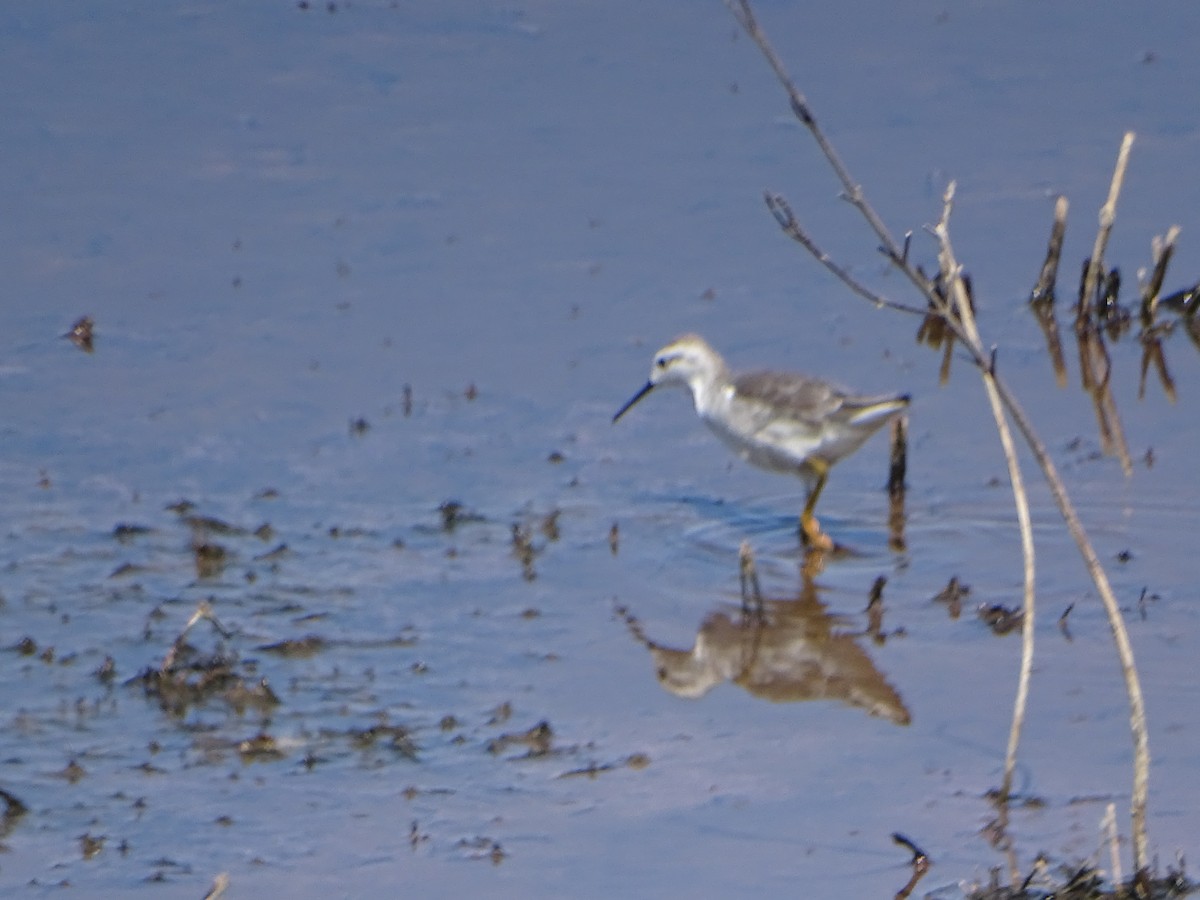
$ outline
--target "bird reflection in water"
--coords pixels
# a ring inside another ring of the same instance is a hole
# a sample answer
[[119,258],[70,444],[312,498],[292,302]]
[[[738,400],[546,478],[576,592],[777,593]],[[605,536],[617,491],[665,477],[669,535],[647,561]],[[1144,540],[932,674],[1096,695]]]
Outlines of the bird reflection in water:
[[626,608],[617,608],[633,636],[650,652],[660,684],[674,695],[696,699],[729,680],[754,696],[774,702],[835,700],[900,725],[910,724],[911,716],[898,692],[888,682],[856,640],[863,634],[854,632],[845,618],[831,614],[820,600],[812,576],[802,571],[802,587],[795,599],[765,599],[759,591],[756,570],[748,546],[742,546],[742,605],[719,608],[704,618],[691,649],[674,649],[649,640],[636,618]]

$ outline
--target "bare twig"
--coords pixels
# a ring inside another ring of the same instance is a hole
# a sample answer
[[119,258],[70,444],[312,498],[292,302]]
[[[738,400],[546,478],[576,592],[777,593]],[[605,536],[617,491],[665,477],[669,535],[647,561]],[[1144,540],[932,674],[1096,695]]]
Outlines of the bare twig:
[[[980,369],[1008,469],[1020,531],[1024,566],[1023,628],[1022,655],[1001,791],[1002,803],[1009,799],[1016,764],[1016,756],[1025,715],[1033,662],[1036,600],[1035,595],[1035,555],[1028,501],[1013,440],[996,381],[994,366],[990,363]],[[952,181],[945,191],[942,217],[934,229],[939,245],[939,265],[952,302],[968,338],[971,349],[978,354],[982,347],[973,312],[949,236],[949,217],[952,209],[955,187]]]
[[1107,843],[1110,855],[1111,869],[1111,882],[1115,887],[1123,882],[1120,860],[1118,832],[1116,823],[1115,804],[1109,803],[1106,808],[1105,813],[1101,821],[1100,826],[1102,840]]
[[788,96],[791,109],[801,123],[806,126],[841,184],[843,196],[863,217],[881,244],[880,250],[924,293],[923,279],[908,261],[907,241],[900,245],[872,207],[865,201],[862,189],[853,179],[849,171],[816,121],[808,101],[796,86],[760,27],[749,0],[723,0],[746,33],[754,42],[772,69]]
[[902,552],[906,547],[904,535],[906,515],[905,510],[906,487],[905,480],[907,465],[907,424],[904,416],[893,420],[892,427],[890,459],[887,487],[889,498],[889,548],[896,552]]
[[1150,760],[1144,700],[1137,668],[1124,619],[1108,578],[1068,496],[1055,466],[1024,411],[1003,381],[997,379],[997,388],[1004,404],[1042,471],[1103,604],[1113,635],[1129,700],[1131,729],[1134,746],[1134,774],[1131,803],[1134,868],[1140,870],[1149,862],[1146,824],[1146,809]]
[[219,900],[225,893],[228,888],[230,881],[230,877],[228,873],[222,872],[216,876],[208,893],[205,895],[204,900]]
[[932,864],[927,854],[909,838],[897,832],[892,835],[893,841],[909,850],[912,854],[911,864],[913,871],[912,875],[907,883],[895,896],[895,900],[905,900],[910,897],[917,884],[928,872]]
[[1029,303],[1043,332],[1059,388],[1067,385],[1067,374],[1055,311],[1055,287],[1066,225],[1066,219],[1069,206],[1066,196],[1059,196],[1056,201],[1054,223],[1048,243],[1047,255],[1030,297]]
[[754,555],[749,541],[744,540],[740,545],[739,554],[739,571],[743,612],[762,612],[764,604],[756,567]]
[[1097,322],[1091,315],[1091,304],[1097,295],[1104,269],[1104,255],[1115,219],[1117,200],[1122,189],[1134,136],[1134,132],[1127,132],[1122,141],[1107,198],[1099,213],[1099,226],[1092,253],[1084,272],[1076,314],[1075,329],[1080,341],[1081,372],[1084,388],[1092,394],[1104,449],[1115,451],[1126,477],[1132,475],[1132,463],[1120,418],[1110,388],[1111,363]]
[[1143,347],[1139,386],[1139,399],[1144,398],[1146,377],[1150,364],[1154,365],[1166,395],[1172,403],[1176,400],[1175,386],[1167,366],[1162,340],[1174,328],[1171,323],[1158,323],[1156,319],[1162,286],[1180,229],[1179,226],[1172,226],[1164,237],[1156,237],[1152,243],[1154,266],[1151,276],[1143,287],[1140,314],[1141,331],[1138,337]]
[[1107,199],[1099,214],[1099,228],[1083,284],[1081,304],[1090,303],[1098,288],[1103,270],[1104,254],[1115,220],[1117,200],[1123,185],[1130,153],[1135,136],[1133,132],[1127,132],[1124,136],[1119,152]]
[[888,308],[915,315],[925,315],[922,310],[889,300],[861,283],[820,248],[799,223],[787,201],[780,195],[767,191],[764,195],[765,203],[785,234],[803,246],[810,254],[853,292],[872,303],[876,308]]

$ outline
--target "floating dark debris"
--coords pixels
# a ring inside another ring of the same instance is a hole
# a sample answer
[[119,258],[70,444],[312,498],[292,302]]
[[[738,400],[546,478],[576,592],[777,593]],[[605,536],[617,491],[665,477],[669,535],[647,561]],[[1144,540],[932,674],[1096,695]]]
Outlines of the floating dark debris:
[[438,508],[441,518],[441,526],[443,531],[450,533],[463,524],[485,522],[484,517],[467,509],[461,502],[450,500],[441,504]]
[[367,749],[382,745],[413,761],[418,761],[418,747],[409,730],[403,726],[380,724],[365,729],[351,730],[349,734],[352,745],[359,749]]
[[113,537],[121,543],[129,543],[134,539],[151,533],[153,529],[147,526],[134,524],[120,523],[113,528]]
[[108,576],[111,579],[127,577],[146,571],[145,567],[133,563],[125,562],[114,569]]
[[593,763],[577,769],[570,770],[559,775],[557,779],[564,779],[580,777],[595,778],[604,773],[617,771],[623,768],[628,768],[636,770],[641,770],[649,766],[650,758],[647,754],[635,753],[618,762],[601,764]]
[[231,537],[244,536],[248,533],[247,529],[233,525],[213,516],[191,515],[185,515],[185,522],[194,532],[212,535]]
[[607,763],[603,764],[591,763],[584,767],[567,771],[557,776],[558,779],[564,779],[582,777],[593,779],[604,773],[615,771],[622,766],[615,763]]
[[264,677],[252,685],[248,684],[246,680],[240,679],[228,688],[224,695],[224,700],[236,714],[241,715],[250,709],[265,713],[282,703]]
[[0,815],[0,839],[6,838],[15,828],[21,819],[28,811],[28,806],[12,793],[0,788],[0,799],[4,804],[4,811]]
[[84,315],[77,320],[63,336],[71,341],[76,347],[89,354],[94,351],[94,321],[89,315]]
[[487,746],[488,752],[497,755],[503,752],[509,747],[515,745],[525,745],[530,749],[526,755],[528,758],[545,756],[551,754],[554,735],[553,730],[548,722],[543,720],[525,732],[503,734],[489,742]]
[[537,576],[533,563],[540,550],[533,545],[531,531],[520,523],[515,523],[511,526],[512,542],[512,550],[513,554],[521,564],[523,578],[527,581],[534,581]]
[[244,763],[274,761],[284,758],[284,754],[274,737],[264,732],[260,733],[239,743],[236,750]]
[[255,562],[274,562],[287,556],[291,553],[286,543],[281,543],[274,548],[259,555],[254,557]]
[[429,840],[429,834],[420,831],[417,821],[414,820],[410,828],[409,839],[410,846],[415,850],[420,844]]
[[979,618],[985,622],[994,634],[1002,636],[1020,630],[1023,624],[1024,615],[1022,610],[1006,607],[1000,604],[981,605],[978,611]]
[[327,649],[328,643],[325,639],[317,635],[308,635],[301,638],[284,640],[269,644],[259,645],[256,649],[265,652],[271,653],[290,658],[308,658]]
[[971,590],[970,586],[960,583],[957,576],[953,576],[944,589],[932,598],[932,602],[946,604],[951,618],[956,620],[961,615],[962,603],[965,598],[969,597]]
[[210,652],[203,652],[190,644],[187,639],[193,628],[201,621],[206,621],[224,641],[233,636],[216,619],[208,602],[202,602],[185,627],[175,639],[159,667],[144,669],[126,684],[140,683],[145,695],[156,699],[165,713],[182,718],[193,706],[202,706],[214,702],[222,702],[239,715],[250,709],[265,711],[279,705],[280,701],[265,679],[254,679],[249,666],[243,665],[235,654],[224,649],[220,644]]
[[107,836],[94,836],[89,833],[86,833],[79,838],[80,843],[81,855],[84,860],[90,860],[97,856],[102,850],[107,839]]
[[193,548],[194,558],[197,576],[201,578],[212,578],[220,575],[227,563],[227,552],[221,545],[209,542],[197,544]]
[[502,724],[510,719],[513,713],[513,707],[509,701],[504,701],[492,710],[489,718],[486,723],[489,725],[497,725]]
[[78,764],[76,760],[72,759],[64,769],[54,774],[55,776],[64,780],[71,784],[75,784],[86,776],[87,772],[83,767]]
[[14,648],[19,655],[26,656],[34,656],[38,651],[38,647],[36,641],[29,636],[25,636],[14,645]]

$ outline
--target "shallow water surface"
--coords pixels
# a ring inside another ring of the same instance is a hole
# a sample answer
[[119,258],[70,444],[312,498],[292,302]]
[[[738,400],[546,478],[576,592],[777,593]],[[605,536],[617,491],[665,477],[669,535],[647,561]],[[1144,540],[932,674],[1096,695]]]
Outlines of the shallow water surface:
[[[1020,546],[1002,461],[978,384],[960,360],[948,388],[937,387],[938,358],[912,341],[917,326],[850,298],[780,236],[760,200],[764,187],[786,191],[806,223],[871,282],[911,303],[850,219],[761,61],[720,5],[673,10],[475,2],[417,8],[392,3],[162,4],[129,16],[103,4],[10,3],[0,14],[0,69],[12,91],[3,121],[8,209],[0,249],[10,298],[0,358],[1,434],[0,789],[13,799],[0,823],[0,882],[6,894],[202,896],[223,872],[231,895],[329,896],[404,890],[444,896],[892,896],[908,878],[907,834],[936,864],[920,889],[949,897],[1005,860],[987,840],[1015,685],[1020,638],[991,632],[976,607],[1021,605]],[[948,176],[960,178],[957,247],[975,275],[982,325],[1062,470],[1127,613],[1152,723],[1151,839],[1163,862],[1196,847],[1195,533],[1198,356],[1180,333],[1167,345],[1180,400],[1136,399],[1137,347],[1114,348],[1115,385],[1136,464],[1131,480],[1099,452],[1093,415],[1076,390],[1057,391],[1024,301],[1042,258],[1053,193],[1073,198],[1062,294],[1085,253],[1122,131],[1140,134],[1110,253],[1132,287],[1154,234],[1182,222],[1171,289],[1196,280],[1195,105],[1179,86],[1196,82],[1192,12],[1051,9],[874,5],[848,14],[763,7],[762,19],[886,218],[916,231],[913,251],[933,260],[921,236]],[[1038,547],[1039,655],[1022,753],[1012,837],[1020,860],[1096,861],[1107,804],[1126,837],[1131,739],[1108,626],[1048,494],[1027,467]],[[913,392],[904,549],[889,545],[884,436],[836,467],[818,513],[825,528],[856,552],[805,574],[794,526],[803,486],[736,463],[695,419],[683,393],[655,393],[614,427],[611,414],[643,382],[654,348],[689,329],[706,334],[734,365],[802,368],[868,390]],[[743,609],[738,550],[746,540],[755,553],[763,609]],[[60,337],[84,313],[96,321],[91,353]],[[953,577],[970,588],[957,614],[935,598]]]

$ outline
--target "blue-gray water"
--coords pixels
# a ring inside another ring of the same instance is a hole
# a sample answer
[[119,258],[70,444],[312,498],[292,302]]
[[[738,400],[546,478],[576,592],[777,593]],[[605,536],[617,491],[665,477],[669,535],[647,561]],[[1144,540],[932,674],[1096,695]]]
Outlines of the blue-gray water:
[[[0,725],[0,786],[29,807],[0,838],[3,893],[199,896],[224,872],[233,896],[380,893],[576,896],[885,895],[907,880],[907,860],[889,834],[909,834],[936,862],[921,890],[948,890],[1003,862],[980,833],[1001,771],[1019,640],[993,637],[973,613],[977,603],[1020,604],[1021,568],[1012,501],[980,386],[960,360],[949,387],[937,387],[937,357],[913,343],[916,324],[853,299],[778,231],[760,197],[777,189],[826,248],[896,300],[913,301],[844,201],[760,58],[721,4],[359,3],[186,3],[145,5],[8,3],[0,12],[3,334],[0,344]],[[1169,288],[1197,279],[1197,14],[1192,9],[923,3],[804,11],[763,3],[760,18],[857,178],[926,265],[944,182],[958,179],[955,245],[974,276],[983,329],[1059,464],[1129,615],[1152,727],[1151,840],[1163,859],[1195,849],[1196,811],[1197,353],[1181,334],[1167,348],[1181,399],[1136,398],[1138,351],[1127,341],[1114,351],[1118,397],[1137,465],[1130,481],[1097,450],[1094,419],[1077,390],[1057,391],[1025,301],[1041,262],[1055,193],[1072,200],[1061,290],[1071,299],[1124,130],[1139,133],[1108,256],[1124,272],[1128,299],[1155,234],[1183,225]],[[884,438],[836,468],[819,510],[824,526],[863,555],[831,563],[816,581],[841,634],[863,633],[869,587],[884,574],[886,643],[855,642],[912,713],[906,728],[837,702],[773,703],[728,683],[690,701],[660,689],[651,659],[614,608],[625,607],[651,642],[687,649],[709,615],[738,602],[737,546],[749,538],[770,597],[801,592],[794,527],[802,486],[737,464],[695,420],[683,393],[655,394],[613,428],[610,415],[645,379],[653,349],[683,330],[701,331],[736,364],[816,371],[861,389],[913,392],[906,552],[887,550]],[[1107,624],[1047,494],[1029,468],[1039,562],[1039,652],[1018,787],[1046,804],[1015,816],[1012,835],[1026,865],[1042,849],[1066,861],[1092,857],[1108,801],[1126,835],[1131,739]],[[221,653],[249,689],[265,678],[281,704],[262,713],[217,698],[173,716],[131,679],[156,670],[203,600],[229,637],[200,621],[189,634],[199,651]],[[245,533],[206,536],[228,554],[219,572],[197,573],[193,530],[169,506],[183,500]],[[960,620],[930,601],[953,574],[973,588]],[[496,741],[546,721],[553,731],[550,754]],[[95,351],[86,355],[60,336],[84,313],[96,319]],[[263,646],[314,636],[324,642],[310,655],[277,655]],[[270,759],[238,748],[262,732],[277,742]],[[530,536],[531,571],[514,554],[513,525]],[[446,530],[439,505],[460,502],[466,519]],[[1055,621],[1071,603],[1069,643]]]

